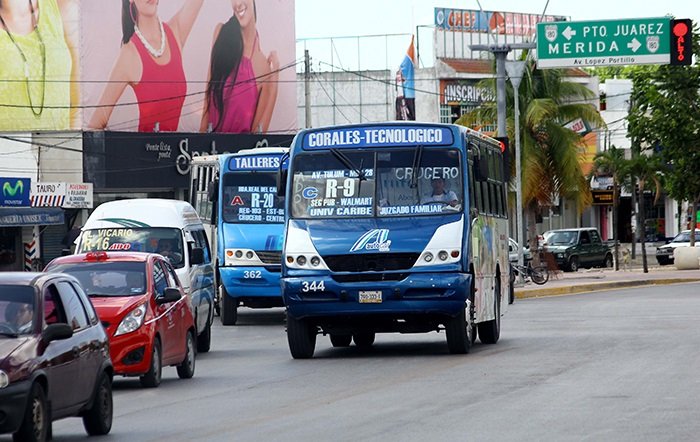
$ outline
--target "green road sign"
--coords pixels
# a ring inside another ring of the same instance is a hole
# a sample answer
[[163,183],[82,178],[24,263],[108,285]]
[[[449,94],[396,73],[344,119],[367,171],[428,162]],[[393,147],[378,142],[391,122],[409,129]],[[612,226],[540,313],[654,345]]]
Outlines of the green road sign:
[[670,60],[670,17],[614,20],[569,22],[545,22],[537,24],[537,64],[539,68],[574,67],[646,64],[668,64]]

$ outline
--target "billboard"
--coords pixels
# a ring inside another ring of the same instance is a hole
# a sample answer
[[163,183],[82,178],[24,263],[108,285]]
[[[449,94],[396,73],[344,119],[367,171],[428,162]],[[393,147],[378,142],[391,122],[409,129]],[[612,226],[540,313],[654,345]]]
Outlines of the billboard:
[[542,22],[565,21],[566,17],[560,16],[520,13],[457,9],[453,8],[434,8],[434,23],[436,27],[444,30],[483,33],[490,33],[530,37],[535,33],[537,23]]
[[25,2],[8,2],[4,8],[21,8],[15,12],[26,20],[0,28],[0,91],[0,131],[75,130],[108,130],[154,132],[289,133],[297,130],[296,115],[294,0],[171,0],[163,3],[152,0],[36,0]]

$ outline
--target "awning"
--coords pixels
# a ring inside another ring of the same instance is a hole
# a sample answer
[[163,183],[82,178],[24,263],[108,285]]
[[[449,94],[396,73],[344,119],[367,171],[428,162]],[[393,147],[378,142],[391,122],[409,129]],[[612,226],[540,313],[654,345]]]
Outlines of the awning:
[[0,207],[0,226],[6,227],[13,226],[55,225],[64,223],[64,211],[59,208],[14,208]]

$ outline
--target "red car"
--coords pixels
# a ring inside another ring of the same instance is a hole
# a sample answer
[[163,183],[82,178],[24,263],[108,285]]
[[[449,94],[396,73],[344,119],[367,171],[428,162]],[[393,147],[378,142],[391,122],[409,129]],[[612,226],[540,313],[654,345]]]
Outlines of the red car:
[[126,376],[140,376],[141,384],[146,387],[156,387],[160,384],[162,365],[175,365],[180,378],[192,378],[195,369],[196,333],[190,300],[186,295],[171,264],[162,255],[131,252],[90,252],[90,253],[60,257],[51,261],[45,271],[67,273],[78,279],[89,297],[108,335],[115,374]]

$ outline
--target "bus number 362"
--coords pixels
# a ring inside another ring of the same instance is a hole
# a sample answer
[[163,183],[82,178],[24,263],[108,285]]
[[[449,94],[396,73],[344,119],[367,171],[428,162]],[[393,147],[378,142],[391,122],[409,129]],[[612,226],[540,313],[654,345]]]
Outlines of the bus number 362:
[[262,277],[261,272],[262,271],[256,271],[250,270],[252,271],[244,271],[243,273],[243,277],[247,279],[258,279]]

